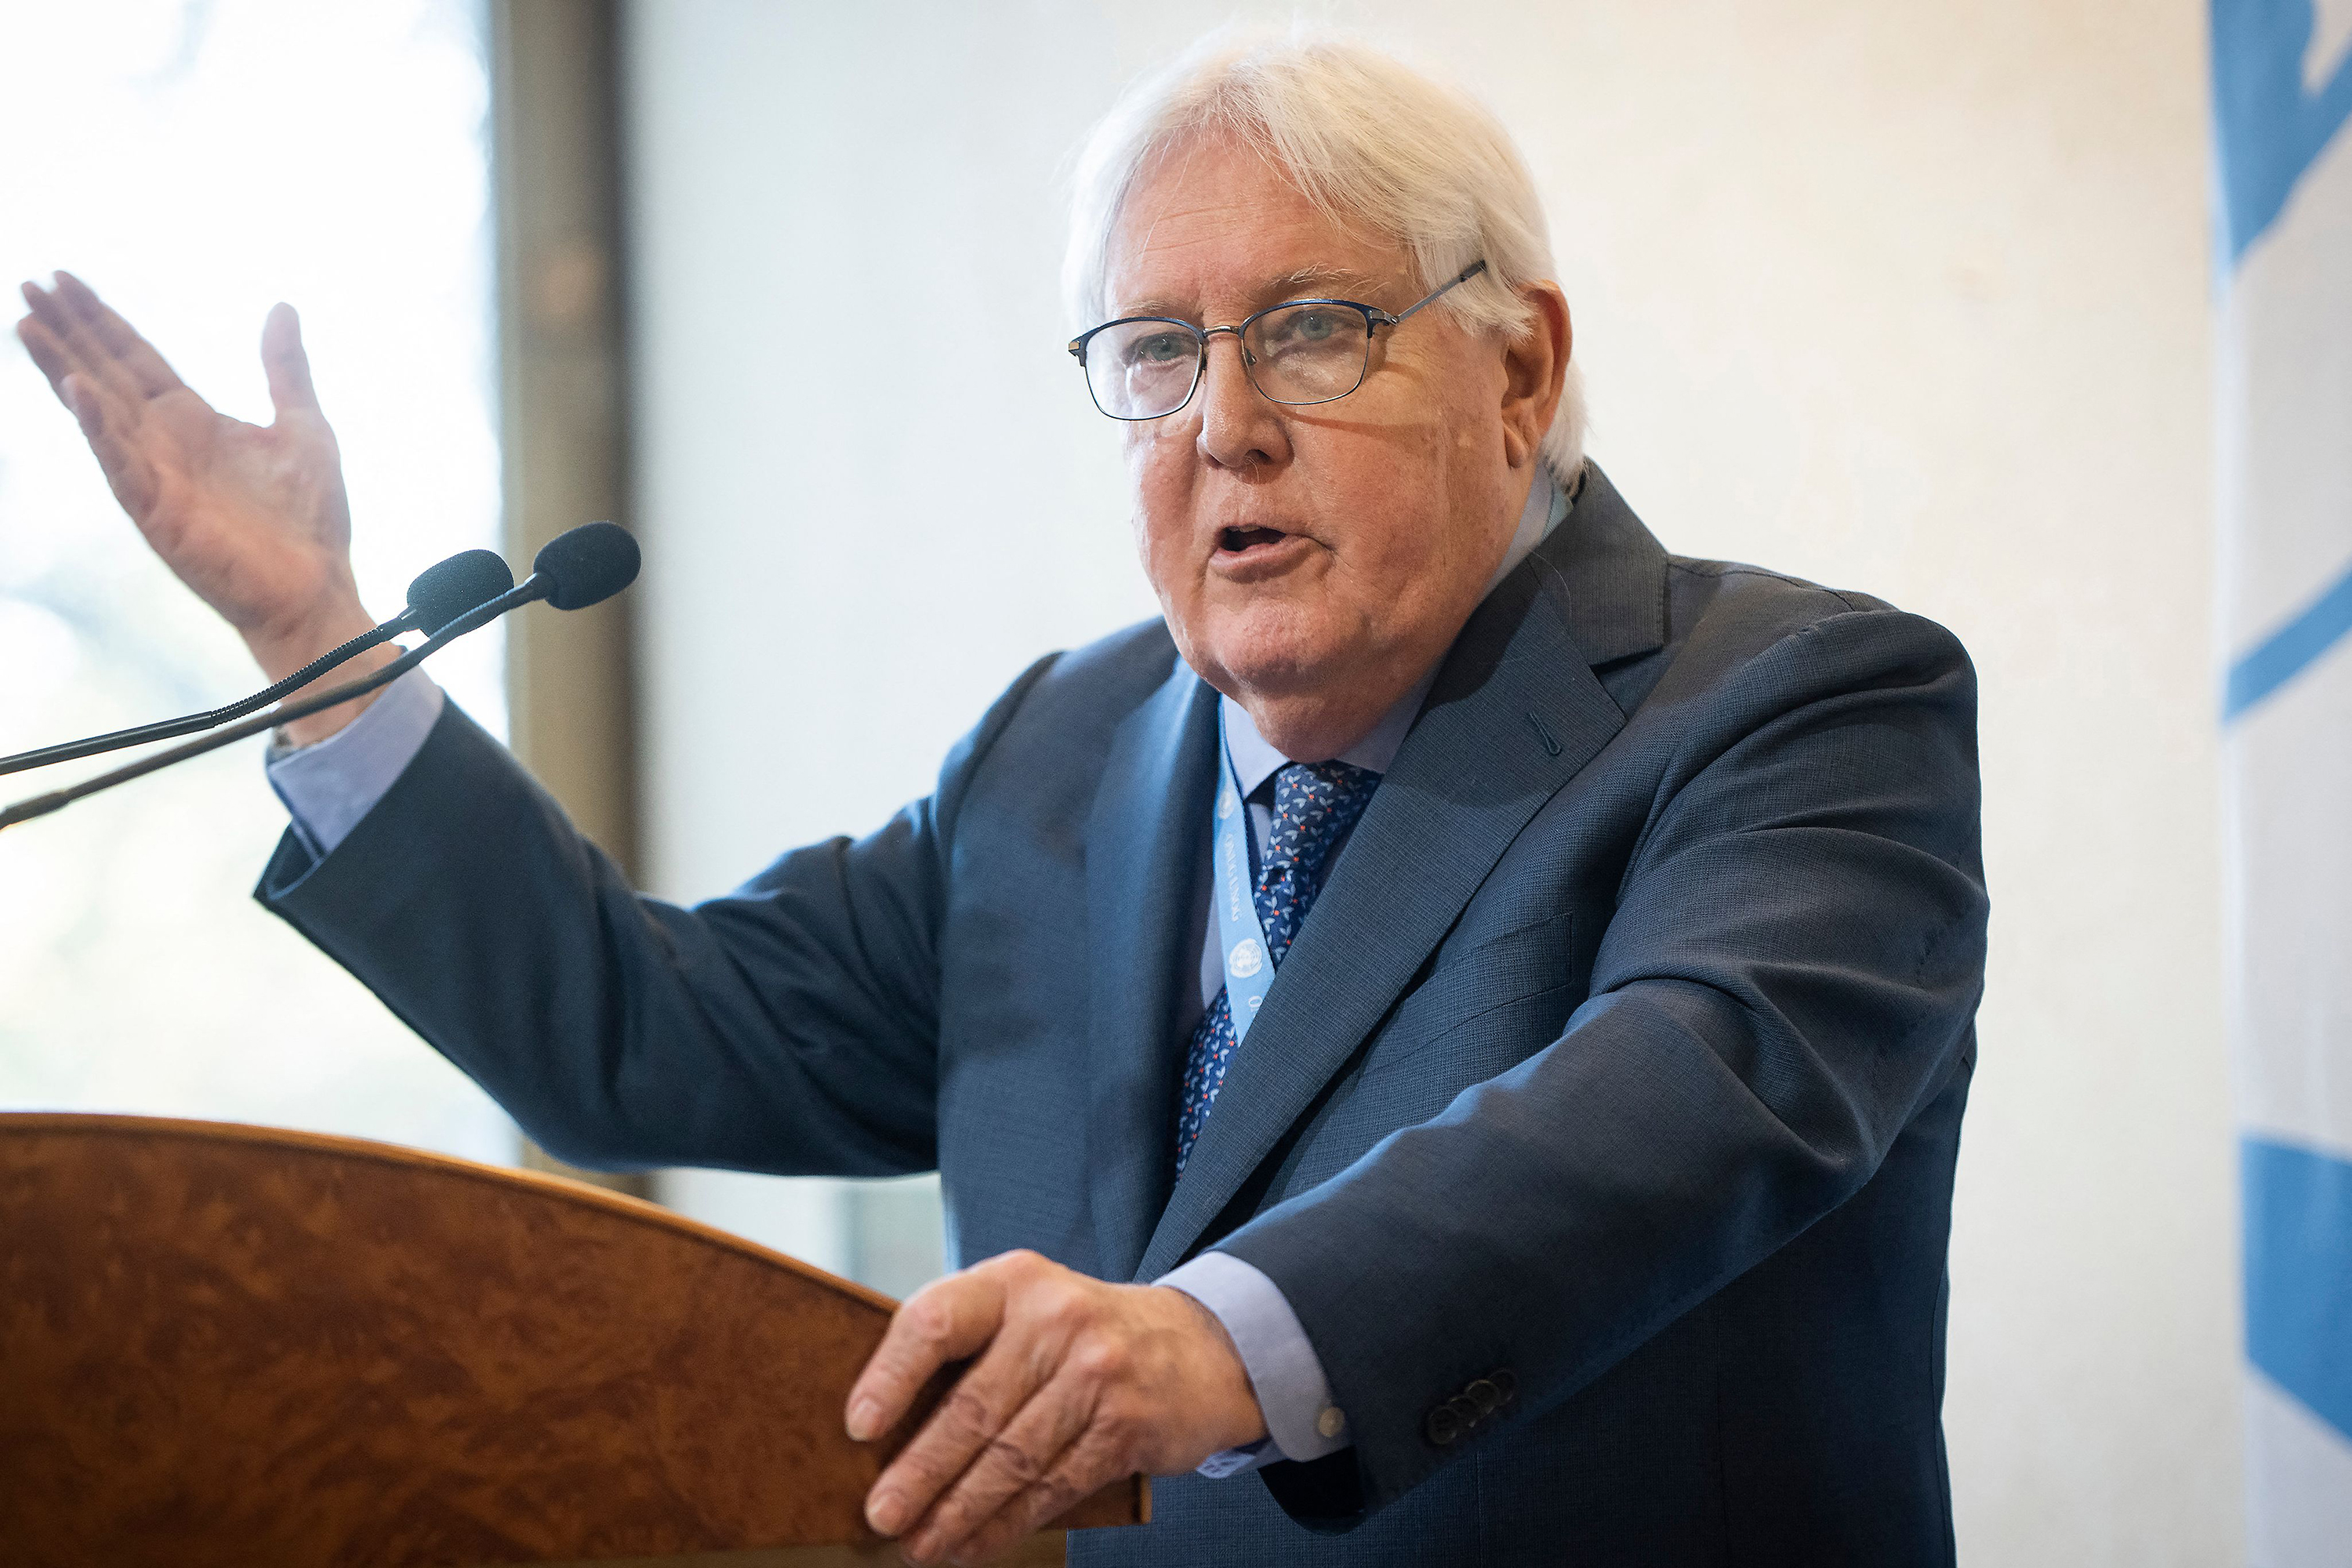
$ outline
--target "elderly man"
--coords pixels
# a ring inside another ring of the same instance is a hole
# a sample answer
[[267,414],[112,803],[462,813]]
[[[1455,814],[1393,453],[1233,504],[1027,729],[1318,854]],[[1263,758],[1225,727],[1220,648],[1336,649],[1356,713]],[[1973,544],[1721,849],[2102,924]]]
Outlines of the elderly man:
[[[1166,618],[1034,664],[945,761],[937,789],[871,837],[792,851],[733,895],[688,910],[638,898],[503,752],[421,677],[281,735],[269,766],[295,819],[259,893],[568,1158],[800,1173],[942,1172],[958,1270],[905,1304],[844,1412],[853,1436],[884,1432],[937,1368],[963,1363],[950,1396],[873,1489],[868,1517],[919,1561],[985,1556],[1122,1472],[1161,1474],[1153,1524],[1073,1537],[1079,1563],[1928,1563],[1953,1555],[1939,1413],[1949,1195],[1985,949],[1971,671],[1947,632],[1864,596],[1664,552],[1582,450],[1569,321],[1530,182],[1505,134],[1476,108],[1361,45],[1301,37],[1205,46],[1129,92],[1083,162],[1069,282],[1089,322],[1070,351],[1126,446],[1139,549]],[[145,536],[278,677],[367,625],[347,563],[344,493],[289,310],[273,312],[263,343],[278,423],[262,430],[217,417],[95,295],[65,278],[20,328]]]

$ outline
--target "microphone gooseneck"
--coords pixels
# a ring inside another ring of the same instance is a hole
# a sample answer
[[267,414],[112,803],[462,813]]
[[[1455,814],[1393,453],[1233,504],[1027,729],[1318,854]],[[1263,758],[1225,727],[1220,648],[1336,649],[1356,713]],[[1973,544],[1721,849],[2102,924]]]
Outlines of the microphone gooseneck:
[[471,608],[506,591],[513,583],[511,572],[495,552],[477,549],[459,552],[426,569],[412,582],[403,614],[350,640],[253,696],[217,709],[0,758],[0,776],[211,729],[266,708],[364,651],[414,629],[432,635]]
[[[248,737],[341,704],[390,684],[449,642],[521,605],[544,598],[562,608],[584,607],[621,591],[635,577],[640,555],[634,539],[614,524],[593,523],[570,531],[541,551],[531,577],[446,620],[415,648],[371,675],[155,753],[69,786],[16,803],[0,812],[0,830],[58,810],[75,801]],[[548,555],[561,544],[566,549],[551,563]],[[502,562],[498,575],[512,581]]]

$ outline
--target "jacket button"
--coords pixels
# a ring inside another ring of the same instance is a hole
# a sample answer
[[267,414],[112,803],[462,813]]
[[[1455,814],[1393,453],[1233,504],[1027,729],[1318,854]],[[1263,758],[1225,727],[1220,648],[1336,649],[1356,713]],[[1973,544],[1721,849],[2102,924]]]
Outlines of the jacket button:
[[1430,1412],[1425,1421],[1424,1433],[1429,1442],[1439,1447],[1448,1447],[1461,1436],[1461,1422],[1449,1406],[1442,1405]]
[[1463,1391],[1463,1396],[1475,1405],[1478,1418],[1482,1419],[1495,1411],[1502,1403],[1500,1390],[1494,1382],[1486,1378],[1473,1380]]
[[1516,1398],[1517,1383],[1515,1374],[1507,1369],[1499,1369],[1490,1374],[1486,1380],[1496,1389],[1500,1404],[1507,1406]]

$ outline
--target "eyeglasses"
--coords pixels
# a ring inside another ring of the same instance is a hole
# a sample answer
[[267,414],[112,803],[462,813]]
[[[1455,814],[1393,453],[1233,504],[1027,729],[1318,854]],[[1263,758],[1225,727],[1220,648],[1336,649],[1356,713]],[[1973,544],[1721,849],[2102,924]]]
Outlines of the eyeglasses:
[[1205,370],[1210,338],[1222,332],[1237,336],[1244,369],[1255,387],[1272,402],[1297,405],[1328,403],[1359,388],[1369,370],[1373,331],[1380,326],[1396,327],[1445,293],[1487,268],[1482,258],[1400,314],[1353,300],[1320,299],[1286,300],[1250,316],[1237,325],[1202,328],[1178,318],[1127,317],[1094,328],[1067,344],[1085,372],[1095,405],[1108,416],[1133,422],[1168,416],[1187,405]]

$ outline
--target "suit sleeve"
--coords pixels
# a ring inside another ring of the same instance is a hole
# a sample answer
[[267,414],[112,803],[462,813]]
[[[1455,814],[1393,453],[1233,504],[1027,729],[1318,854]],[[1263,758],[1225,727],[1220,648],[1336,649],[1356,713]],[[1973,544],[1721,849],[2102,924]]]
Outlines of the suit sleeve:
[[1393,1132],[1339,1176],[1268,1211],[1216,1245],[1261,1268],[1288,1298],[1314,1342],[1356,1443],[1347,1455],[1263,1472],[1279,1501],[1304,1523],[1345,1529],[1476,1443],[1433,1444],[1425,1425],[1433,1407],[1493,1369],[1508,1369],[1522,1413],[1555,1405],[1852,1195],[1870,1178],[1906,1124],[1954,1069],[1981,989],[1988,904],[1980,872],[1974,675],[1958,643],[1933,623],[1886,610],[1833,616],[1784,637],[1736,670],[1674,751],[1597,951],[1591,992],[1559,1039],[1508,1072],[1466,1089],[1436,1119]]
[[614,1169],[684,1163],[778,1173],[893,1174],[934,1165],[939,943],[958,811],[976,773],[1050,659],[1031,668],[948,758],[936,791],[864,839],[836,838],[788,853],[735,893],[689,909],[640,896],[500,745],[448,702],[416,755],[340,845],[321,858],[289,831],[267,868],[256,896],[339,963],[499,1101],[543,1148],[573,1163]]

